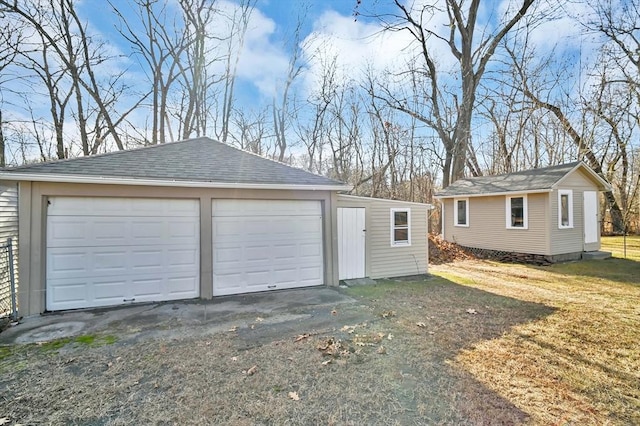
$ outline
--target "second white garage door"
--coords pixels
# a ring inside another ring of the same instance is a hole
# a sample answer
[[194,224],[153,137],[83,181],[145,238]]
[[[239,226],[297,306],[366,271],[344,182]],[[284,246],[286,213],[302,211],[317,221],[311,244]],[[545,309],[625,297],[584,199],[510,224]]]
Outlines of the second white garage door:
[[322,216],[321,203],[316,201],[273,200],[214,200],[213,208],[213,295],[223,295],[312,286],[323,284],[323,261]]
[[131,303],[194,298],[199,296],[199,200],[115,198],[77,197],[50,197],[47,218],[46,269],[46,310],[59,310],[116,305]]

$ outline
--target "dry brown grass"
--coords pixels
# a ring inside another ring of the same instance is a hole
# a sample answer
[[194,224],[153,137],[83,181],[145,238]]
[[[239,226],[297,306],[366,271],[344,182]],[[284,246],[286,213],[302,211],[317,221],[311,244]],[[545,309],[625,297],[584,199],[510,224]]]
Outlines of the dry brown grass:
[[[323,425],[398,424],[640,424],[639,387],[640,360],[637,339],[640,324],[640,287],[631,283],[640,273],[638,262],[614,260],[540,268],[483,262],[468,262],[432,268],[437,277],[422,281],[386,282],[347,290],[358,302],[322,314],[335,320],[334,325],[317,328],[294,321],[281,325],[257,321],[250,326],[204,338],[187,337],[168,340],[149,339],[138,341],[119,335],[117,341],[99,337],[47,344],[0,348],[0,417],[25,424],[119,425],[124,424],[319,424]],[[290,398],[293,391],[301,400]]]
[[456,356],[454,364],[469,372],[478,380],[528,414],[534,424],[640,424],[640,344],[637,337],[640,326],[640,263],[630,260],[612,259],[606,261],[566,263],[546,268],[537,268],[482,262],[474,262],[437,267],[436,273],[452,281],[485,291],[520,300],[543,304],[557,309],[554,313],[539,320],[518,325],[499,338],[485,341],[471,349],[465,349]]

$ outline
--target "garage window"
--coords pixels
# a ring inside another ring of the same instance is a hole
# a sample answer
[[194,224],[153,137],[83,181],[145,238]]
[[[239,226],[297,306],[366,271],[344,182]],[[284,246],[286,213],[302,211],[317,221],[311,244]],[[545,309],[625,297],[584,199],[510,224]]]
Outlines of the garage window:
[[411,220],[410,217],[410,209],[391,209],[391,246],[411,246],[410,234],[411,236],[410,225]]

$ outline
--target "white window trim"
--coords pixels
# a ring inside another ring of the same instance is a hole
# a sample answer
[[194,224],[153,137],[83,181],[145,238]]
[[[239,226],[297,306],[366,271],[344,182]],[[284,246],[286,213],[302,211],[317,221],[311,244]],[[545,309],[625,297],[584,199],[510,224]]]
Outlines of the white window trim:
[[[390,242],[392,247],[404,247],[411,246],[411,208],[390,208]],[[396,212],[407,212],[407,233],[408,241],[395,241],[395,216],[394,218]]]
[[[507,229],[522,230],[528,230],[528,198],[527,194],[519,194],[517,195],[511,195],[505,197],[505,223]],[[511,198],[523,198],[523,227],[511,226]]]
[[[574,228],[574,223],[573,200],[573,190],[558,190],[558,197],[557,201],[558,205],[558,229],[570,229]],[[562,195],[568,195],[568,205],[569,225],[562,225],[562,206],[561,201]]]
[[[470,220],[469,213],[469,198],[454,198],[454,226],[459,227],[469,227]],[[466,224],[459,224],[458,221],[458,201],[465,201],[466,211]]]

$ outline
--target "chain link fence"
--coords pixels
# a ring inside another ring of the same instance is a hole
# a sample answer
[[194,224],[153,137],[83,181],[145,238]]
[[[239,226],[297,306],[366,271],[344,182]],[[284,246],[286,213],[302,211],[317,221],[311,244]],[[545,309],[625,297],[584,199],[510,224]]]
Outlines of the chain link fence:
[[13,244],[12,238],[8,238],[6,242],[0,246],[0,318],[8,318],[14,321],[17,320],[17,313],[16,282],[15,278]]

